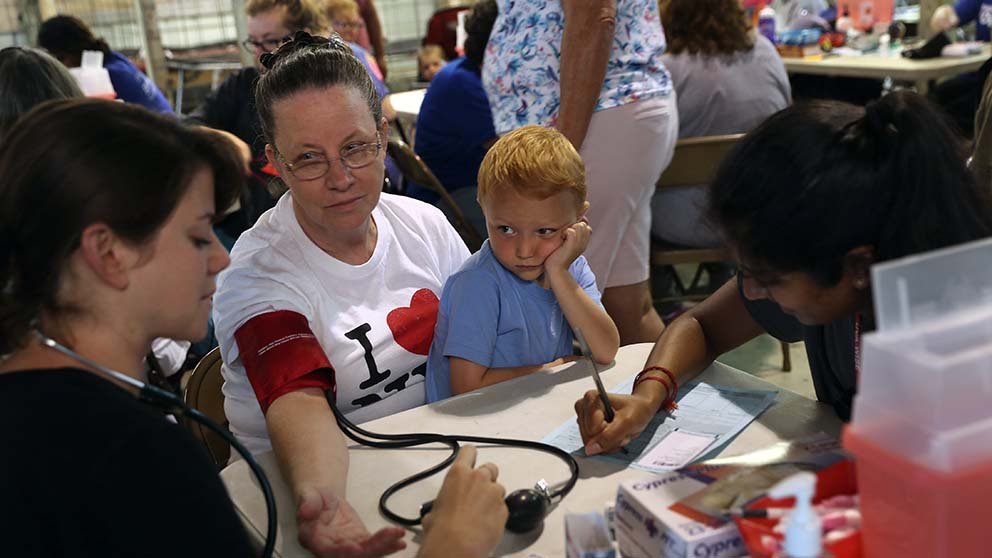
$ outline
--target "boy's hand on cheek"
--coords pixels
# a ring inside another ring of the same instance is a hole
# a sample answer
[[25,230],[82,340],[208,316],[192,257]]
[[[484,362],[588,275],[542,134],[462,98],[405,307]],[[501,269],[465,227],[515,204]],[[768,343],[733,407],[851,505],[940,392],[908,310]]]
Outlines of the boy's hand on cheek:
[[588,244],[592,229],[584,219],[562,230],[563,243],[556,250],[549,255],[545,262],[545,270],[567,270],[570,266],[585,250]]

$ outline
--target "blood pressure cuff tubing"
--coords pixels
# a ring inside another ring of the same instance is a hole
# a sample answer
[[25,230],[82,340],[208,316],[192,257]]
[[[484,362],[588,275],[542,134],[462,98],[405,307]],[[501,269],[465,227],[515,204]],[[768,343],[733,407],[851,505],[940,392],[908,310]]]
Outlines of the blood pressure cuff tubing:
[[296,312],[282,310],[269,312],[252,317],[236,331],[235,338],[243,365],[263,413],[267,413],[269,406],[279,397],[291,392],[314,387],[325,391],[330,390],[337,395],[333,369],[325,353],[310,328],[306,317]]

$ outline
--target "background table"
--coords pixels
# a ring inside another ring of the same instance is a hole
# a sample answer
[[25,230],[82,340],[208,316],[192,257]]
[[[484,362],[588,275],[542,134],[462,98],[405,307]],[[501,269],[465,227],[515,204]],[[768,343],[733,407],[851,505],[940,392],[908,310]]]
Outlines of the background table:
[[403,118],[415,123],[427,89],[416,89],[404,92],[389,94],[390,101],[399,118]]
[[[565,421],[574,418],[573,402],[593,386],[587,361],[581,361],[493,386],[364,424],[365,428],[375,432],[394,433],[414,431],[456,433],[540,440]],[[721,454],[731,455],[819,432],[838,436],[841,424],[830,407],[781,389],[741,371],[716,363],[706,370],[699,378],[715,385],[744,388],[779,390],[776,402],[733,441]],[[495,555],[564,557],[564,514],[603,510],[605,504],[614,500],[618,484],[622,479],[652,476],[646,472],[626,468],[622,463],[600,458],[579,458],[581,477],[573,491],[551,511],[540,532],[523,535],[505,534]],[[371,531],[390,524],[377,511],[378,497],[390,484],[445,458],[448,449],[377,450],[356,446],[351,448],[348,498]],[[509,491],[530,487],[542,477],[554,484],[568,480],[568,468],[555,457],[534,451],[498,447],[480,449],[479,462],[492,461],[500,467],[500,480]],[[254,538],[262,541],[265,524],[264,502],[253,477],[242,461],[228,466],[221,475],[240,515]],[[295,506],[281,478],[272,453],[257,456],[272,482],[278,503],[280,532],[276,547],[276,556],[291,557],[310,555],[296,542]],[[614,365],[605,370],[602,377],[608,389],[621,383],[640,370],[653,345],[641,344],[621,348]],[[392,509],[403,516],[416,516],[420,503],[433,499],[442,482],[443,473],[398,493],[390,502]],[[396,556],[414,556],[420,539],[419,533],[405,537],[409,547]]]
[[980,54],[959,58],[948,58],[942,57],[923,60],[910,60],[894,52],[892,56],[883,56],[876,54],[868,54],[860,56],[825,56],[819,60],[795,58],[783,58],[786,69],[790,74],[805,74],[884,79],[890,76],[893,80],[914,82],[921,95],[927,92],[930,80],[953,76],[977,70],[992,54],[992,46],[985,44]]
[[219,83],[220,72],[225,71],[234,71],[239,70],[243,67],[240,61],[222,60],[169,60],[165,63],[167,68],[176,70],[178,74],[175,96],[174,109],[177,114],[182,114],[182,107],[185,85],[185,71],[213,71],[212,78],[211,91],[215,90]]

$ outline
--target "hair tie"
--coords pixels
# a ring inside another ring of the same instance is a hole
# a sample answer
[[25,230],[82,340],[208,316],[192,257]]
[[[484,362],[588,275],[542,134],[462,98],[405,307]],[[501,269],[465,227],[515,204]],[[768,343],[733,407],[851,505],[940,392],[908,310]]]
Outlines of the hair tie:
[[888,106],[884,106],[882,101],[874,101],[866,105],[863,120],[867,133],[871,134],[873,138],[884,141],[899,135],[899,129],[893,120],[893,112]]
[[337,32],[331,32],[328,38],[328,42],[329,46],[339,49],[344,49],[350,52],[350,47]]
[[259,60],[263,67],[267,69],[271,69],[274,64],[276,60],[276,56],[274,52],[266,52],[261,54]]
[[306,31],[302,30],[295,32],[291,41],[298,45],[305,46],[313,44],[315,37]]
[[294,33],[290,39],[273,51],[261,54],[259,60],[263,67],[270,70],[281,60],[298,51],[306,49],[315,46],[321,48],[335,45],[331,40],[320,36],[316,36],[302,30]]

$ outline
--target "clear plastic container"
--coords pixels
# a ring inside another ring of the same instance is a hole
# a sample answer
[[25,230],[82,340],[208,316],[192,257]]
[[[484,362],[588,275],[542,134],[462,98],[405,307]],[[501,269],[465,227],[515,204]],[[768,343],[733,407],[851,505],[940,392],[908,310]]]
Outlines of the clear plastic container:
[[83,51],[80,67],[68,69],[76,80],[82,91],[87,97],[92,97],[108,99],[115,99],[117,95],[112,85],[108,71],[103,66],[103,53],[99,51]]
[[850,424],[844,434],[844,446],[856,456],[863,517],[865,553],[872,558],[899,557],[983,557],[989,555],[984,509],[992,502],[992,264],[992,239],[881,264],[872,270],[877,332],[864,335],[862,370]]

